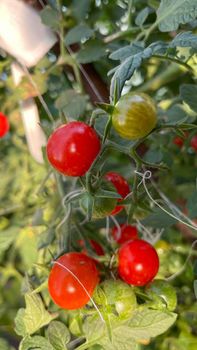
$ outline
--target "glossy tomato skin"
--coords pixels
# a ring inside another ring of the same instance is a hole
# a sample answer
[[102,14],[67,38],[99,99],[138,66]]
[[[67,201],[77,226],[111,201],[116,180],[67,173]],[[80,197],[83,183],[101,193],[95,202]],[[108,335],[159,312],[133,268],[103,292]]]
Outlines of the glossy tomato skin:
[[117,227],[118,226],[114,226],[112,230],[112,235],[114,239],[117,243],[121,245],[130,240],[137,239],[138,237],[138,231],[136,227],[131,225],[121,224],[120,227],[120,237],[119,235],[119,231]]
[[143,93],[131,93],[123,95],[117,103],[114,109],[112,116],[112,123],[114,128],[121,137],[127,139],[131,140],[135,140],[143,137],[149,134],[156,125],[157,121],[156,109],[153,100],[147,95]]
[[[113,184],[113,185],[116,189],[119,195],[121,195],[123,199],[124,198],[130,193],[130,189],[128,183],[124,177],[119,174],[115,172],[107,172],[109,173],[105,174],[105,179]],[[115,215],[119,213],[124,207],[123,205],[117,205],[115,209],[111,212],[111,215]],[[119,199],[118,202],[121,202],[121,199]]]
[[[82,253],[72,252],[65,254],[59,258],[58,258],[51,271],[49,276],[48,283],[48,287],[51,297],[56,304],[60,307],[65,309],[72,310],[81,308],[88,303],[93,293],[95,288],[99,281],[99,276],[97,268],[95,263],[93,259]],[[88,293],[88,295],[78,281],[79,279]],[[78,280],[67,270],[63,266],[70,270],[78,279]],[[61,267],[58,263],[62,265]]]
[[121,246],[118,252],[118,257],[119,261],[118,266],[118,271],[121,278],[127,283],[136,286],[143,286],[151,282],[156,275],[158,271],[159,267],[159,259],[156,250],[149,243],[145,241],[140,239],[135,239],[137,240],[132,240],[126,243]]
[[193,148],[193,150],[197,152],[197,135],[193,136],[190,143],[192,148]]
[[0,138],[4,137],[8,132],[10,127],[9,124],[9,122],[7,118],[4,114],[0,112]]
[[97,156],[99,152],[101,147],[100,140],[94,129],[88,125],[82,122],[77,121],[73,121],[69,123],[64,125],[63,125],[54,131],[48,140],[47,147],[47,156],[49,161],[53,167],[61,173],[68,176],[81,176],[85,174],[89,169],[92,163]]

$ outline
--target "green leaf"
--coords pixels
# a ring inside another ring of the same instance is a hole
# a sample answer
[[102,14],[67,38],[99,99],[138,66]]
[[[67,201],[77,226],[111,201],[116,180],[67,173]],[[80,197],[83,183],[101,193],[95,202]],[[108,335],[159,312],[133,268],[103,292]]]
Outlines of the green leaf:
[[46,338],[40,336],[36,336],[32,337],[26,336],[21,342],[19,348],[19,350],[54,350],[54,349],[51,344],[50,344]]
[[178,34],[172,41],[169,45],[169,47],[191,47],[193,49],[197,49],[197,35],[193,34],[193,33],[189,31],[187,32],[183,32]]
[[11,346],[9,344],[5,339],[1,338],[0,339],[0,349],[3,350],[14,350],[16,349]]
[[123,327],[118,327],[114,330],[111,342],[109,338],[109,337],[106,336],[101,339],[99,343],[99,344],[103,346],[104,349],[111,350],[140,350],[140,347],[135,341],[127,332],[127,328]]
[[187,207],[189,212],[189,215],[192,219],[197,217],[197,190],[192,193],[192,194],[189,198],[187,203]]
[[65,350],[65,344],[67,344],[70,340],[70,334],[68,329],[62,322],[56,321],[52,321],[49,326],[47,330],[47,335],[48,339],[55,350]]
[[83,330],[85,334],[87,341],[96,344],[100,344],[99,339],[102,338],[106,331],[106,327],[105,323],[101,320],[97,314],[93,316],[91,316],[86,318],[83,324]]
[[120,195],[116,192],[111,191],[107,190],[105,190],[101,189],[96,192],[96,197],[105,198],[109,198],[122,199],[122,196]]
[[15,329],[17,334],[24,336],[26,335],[30,335],[34,333],[41,328],[46,325],[57,316],[53,315],[48,312],[45,308],[43,304],[42,300],[39,295],[31,293],[30,293],[25,294],[26,309],[19,309],[19,310],[15,319],[15,323],[16,327]]
[[180,124],[186,121],[188,117],[184,110],[183,109],[181,105],[173,105],[171,108],[166,111],[166,114],[168,118],[166,121],[167,124],[170,124],[175,125]]
[[159,7],[157,11],[157,18],[156,23],[159,27],[160,31],[164,32],[177,30],[180,24],[185,24],[190,22],[196,18],[197,16],[197,4],[196,0],[189,0],[191,1],[185,0],[161,0],[160,6]]
[[197,97],[196,99],[197,93],[197,86],[193,84],[183,84],[180,88],[180,96],[184,102],[188,104],[191,109],[197,113]]
[[59,12],[51,7],[49,6],[45,6],[43,10],[41,11],[40,12],[41,19],[43,24],[50,27],[55,30],[59,28],[59,24],[60,20]]
[[105,46],[99,41],[97,40],[91,40],[86,43],[81,50],[77,53],[76,57],[78,62],[82,64],[93,62],[94,62],[105,56],[106,54]]
[[154,212],[144,219],[142,222],[143,225],[155,228],[164,228],[169,227],[176,223],[176,220],[174,219],[166,213],[159,208],[155,208]]
[[32,267],[32,264],[36,262],[38,257],[37,242],[38,227],[26,227],[22,229],[20,229],[15,245],[18,250],[23,261],[24,265],[25,268],[28,269]]
[[77,94],[74,90],[64,90],[57,99],[55,103],[56,108],[63,112],[64,113],[66,117],[73,119],[77,119],[81,116],[82,116],[86,108],[86,97],[82,95]]
[[151,149],[147,151],[143,159],[148,162],[153,163],[160,163],[163,159],[163,154],[160,149],[156,150],[151,150]]
[[150,12],[150,11],[149,7],[145,7],[145,8],[141,10],[138,14],[135,19],[135,24],[138,26],[142,27],[148,16]]
[[79,21],[85,19],[85,18],[87,14],[90,9],[91,4],[91,0],[72,0],[72,4],[71,8],[73,13],[73,16],[79,20]]
[[128,322],[127,326],[127,330],[126,332],[126,328],[124,332],[129,334],[133,336],[134,339],[148,339],[152,337],[155,337],[163,333],[168,330],[168,328],[172,326],[176,320],[177,316],[175,313],[169,312],[165,312],[154,310],[144,309],[146,310],[141,311],[137,311],[133,316],[131,320]]
[[110,54],[109,58],[113,60],[118,60],[123,61],[127,58],[136,54],[143,51],[144,49],[141,42],[137,42],[123,47],[115,51]]
[[115,84],[115,83],[118,78],[119,84],[119,97],[126,81],[130,79],[134,73],[136,69],[140,67],[144,60],[148,59],[154,54],[165,54],[168,47],[168,44],[164,42],[155,42],[150,45],[146,48],[138,52],[131,55],[121,62],[121,64],[117,67],[109,71],[108,75],[112,74],[114,73],[113,77],[111,81],[110,92],[111,100],[114,94]]
[[15,240],[20,229],[19,227],[11,227],[5,230],[2,230],[0,234],[0,255],[2,255],[10,246],[14,241]]
[[70,45],[76,43],[81,42],[81,40],[86,40],[93,36],[94,35],[94,31],[88,26],[85,24],[80,24],[76,26],[75,27],[68,31],[65,37],[65,43],[66,45]]

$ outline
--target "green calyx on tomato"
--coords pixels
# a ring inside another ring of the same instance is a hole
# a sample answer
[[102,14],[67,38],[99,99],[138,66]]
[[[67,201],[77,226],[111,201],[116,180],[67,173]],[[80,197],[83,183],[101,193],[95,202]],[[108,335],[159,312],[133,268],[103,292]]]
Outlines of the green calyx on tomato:
[[112,123],[114,128],[121,137],[126,139],[133,140],[139,139],[144,137],[150,133],[154,128],[156,126],[157,120],[156,108],[153,100],[147,95],[143,93],[135,93],[130,92],[130,93],[123,95],[117,103],[114,109],[112,116]]
[[113,198],[97,197],[96,196],[92,197],[90,194],[86,193],[80,202],[81,207],[83,211],[84,211],[86,215],[88,212],[89,201],[93,202],[92,203],[92,209],[91,207],[92,213],[92,218],[95,219],[100,219],[110,215],[113,210],[116,206],[117,202],[117,200]]
[[117,314],[120,318],[127,318],[131,317],[134,310],[136,309],[137,305],[136,297],[132,287],[126,284],[120,280],[106,280],[98,286],[94,293],[93,298],[99,307],[103,308],[104,312],[109,312]]
[[159,280],[159,279],[152,282],[148,287],[147,285],[146,293],[152,300],[150,303],[150,307],[161,310],[166,309],[170,311],[174,311],[176,307],[177,303],[177,297],[176,292],[173,286],[172,286],[164,280]]
[[[106,180],[102,180],[100,184],[100,188],[93,194],[85,193],[80,202],[80,205],[85,214],[88,214],[89,208],[91,211],[91,217],[94,219],[100,219],[110,215],[115,208],[117,204],[117,198],[108,197],[108,193],[107,191],[111,191],[114,192],[114,186]],[[102,195],[102,190],[106,191],[106,192],[106,194]]]

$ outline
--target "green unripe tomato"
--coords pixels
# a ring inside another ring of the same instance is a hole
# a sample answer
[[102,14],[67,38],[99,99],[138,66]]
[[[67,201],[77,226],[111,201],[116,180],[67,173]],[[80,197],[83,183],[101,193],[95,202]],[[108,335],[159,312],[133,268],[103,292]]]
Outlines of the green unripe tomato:
[[95,219],[99,219],[104,218],[110,215],[115,208],[117,204],[117,200],[116,198],[112,198],[100,196],[99,191],[101,190],[105,190],[115,192],[115,188],[114,187],[109,181],[103,180],[102,180],[99,187],[95,192],[93,196],[87,193],[86,192],[80,202],[80,205],[83,211],[86,213],[88,212],[88,205],[90,204],[92,208],[92,218]]
[[118,280],[106,280],[98,286],[96,291],[93,297],[98,306],[106,308],[110,312],[117,312],[118,316],[125,319],[131,317],[132,313],[136,309],[137,305],[136,297],[132,287],[128,285],[122,281]]
[[173,286],[172,286],[164,280],[161,280],[157,279],[159,280],[154,280],[154,282],[150,284],[146,290],[147,295],[153,300],[152,306],[158,309],[166,309],[170,311],[172,311],[176,308],[177,302],[177,297],[176,292]]
[[[117,202],[117,200],[113,198],[98,197],[94,197],[93,199],[92,206],[93,204],[92,213],[92,218],[95,219],[100,219],[109,216],[116,206]],[[87,193],[82,199],[80,203],[82,209],[86,214],[88,211],[88,202],[90,199],[89,195]]]
[[152,99],[147,95],[143,93],[129,93],[122,96],[115,106],[112,116],[112,123],[114,128],[121,137],[126,139],[133,140],[139,139],[144,137],[149,134],[156,125],[157,121],[156,108]]

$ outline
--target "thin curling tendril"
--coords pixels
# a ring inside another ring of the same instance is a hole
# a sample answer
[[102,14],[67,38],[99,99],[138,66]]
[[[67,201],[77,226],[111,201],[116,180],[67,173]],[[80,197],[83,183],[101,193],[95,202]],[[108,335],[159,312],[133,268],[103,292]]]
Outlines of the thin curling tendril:
[[[146,184],[146,180],[151,179],[152,175],[151,171],[148,170],[143,173],[137,172],[136,170],[136,174],[137,174],[142,177],[142,182],[145,190],[150,200],[163,211],[170,216],[176,220],[189,227],[197,231],[197,226],[192,223],[193,224],[187,223],[189,222],[184,221],[179,217],[174,215],[174,214],[170,212],[162,206],[153,198],[148,189]],[[184,215],[181,211],[181,215],[184,216]]]

